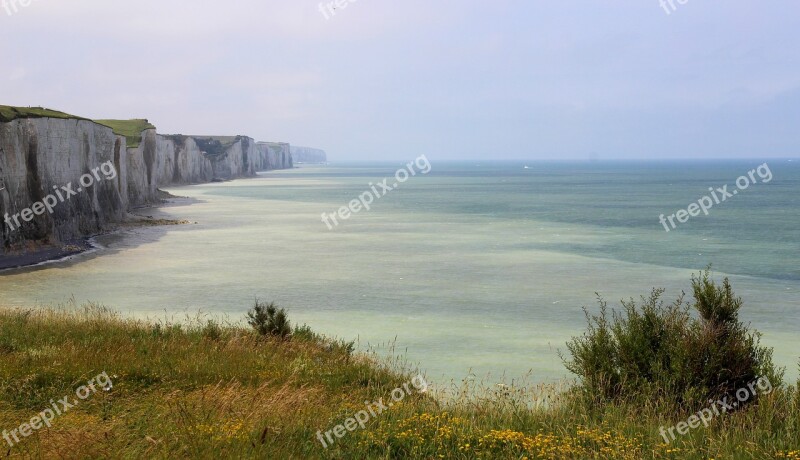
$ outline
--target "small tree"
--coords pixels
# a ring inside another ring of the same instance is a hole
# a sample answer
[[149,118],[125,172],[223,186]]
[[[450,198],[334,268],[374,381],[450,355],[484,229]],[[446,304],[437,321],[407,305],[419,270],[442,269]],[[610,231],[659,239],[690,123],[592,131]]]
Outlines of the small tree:
[[257,298],[254,307],[247,314],[248,320],[248,324],[256,330],[260,335],[267,336],[278,337],[284,339],[291,335],[291,327],[286,313],[283,308],[278,309],[274,302],[267,304],[259,302]]

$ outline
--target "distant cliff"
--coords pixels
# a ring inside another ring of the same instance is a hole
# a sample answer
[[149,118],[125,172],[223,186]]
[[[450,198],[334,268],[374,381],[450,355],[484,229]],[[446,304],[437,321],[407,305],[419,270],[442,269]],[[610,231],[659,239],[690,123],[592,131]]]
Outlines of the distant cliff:
[[[135,207],[158,202],[158,188],[176,184],[191,184],[253,176],[259,171],[290,168],[294,165],[289,144],[257,142],[248,136],[195,136],[159,134],[146,120],[102,120],[98,122],[46,109],[0,106],[0,210],[2,246],[0,254],[23,247],[26,242],[56,243],[99,233],[112,223],[123,221],[128,211]],[[52,206],[52,213],[37,204],[56,196],[68,183],[81,190]],[[79,178],[93,173],[95,178],[91,186],[79,188]],[[115,172],[101,177],[97,168],[104,164]]]
[[318,164],[327,162],[327,156],[325,151],[323,150],[307,147],[291,146],[291,154],[295,163]]
[[287,169],[292,168],[294,164],[294,160],[291,153],[291,147],[288,143],[257,142],[257,148],[264,162],[264,170],[279,169]]
[[288,144],[258,143],[249,137],[243,136],[228,137],[214,136],[160,135],[153,130],[147,130],[142,135],[141,143],[135,148],[128,148],[128,186],[131,205],[138,206],[158,201],[158,188],[172,184],[194,184],[243,177],[254,176],[257,171],[292,168],[292,162]]

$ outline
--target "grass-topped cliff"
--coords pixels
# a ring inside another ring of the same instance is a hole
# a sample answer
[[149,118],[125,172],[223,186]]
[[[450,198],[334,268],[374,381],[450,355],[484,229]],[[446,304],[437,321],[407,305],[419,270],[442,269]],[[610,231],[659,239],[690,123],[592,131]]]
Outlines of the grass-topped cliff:
[[105,119],[103,120],[93,120],[96,122],[112,129],[115,133],[126,137],[126,143],[128,148],[135,148],[140,145],[143,131],[150,129],[155,129],[157,128],[146,119],[116,120]]
[[86,120],[88,119],[58,111],[41,107],[17,107],[0,105],[0,122],[7,123],[18,119],[35,118],[47,118],[70,119]]
[[125,136],[127,140],[127,147],[132,148],[138,147],[141,141],[141,133],[146,129],[157,129],[145,119],[117,120],[93,120],[50,109],[39,107],[19,107],[0,105],[0,122],[10,122],[18,119],[35,118],[44,118],[71,119],[93,121],[97,123],[110,128],[118,135]]
[[[629,351],[681,346],[678,342],[712,337],[706,349],[695,350],[713,366],[725,350],[708,351],[737,333],[717,335],[711,330],[681,329],[686,335],[669,335],[680,328],[681,311],[646,301],[600,326],[596,325],[574,343],[577,371],[606,368],[559,390],[545,386],[529,389],[495,386],[474,394],[465,387],[453,388],[446,400],[408,385],[416,377],[363,354],[353,353],[350,344],[323,339],[304,327],[289,329],[281,312],[268,307],[255,311],[249,318],[254,327],[197,320],[179,323],[133,321],[98,307],[66,310],[0,310],[0,429],[12,430],[104,371],[112,381],[75,406],[12,447],[1,443],[0,454],[14,458],[306,458],[602,459],[800,458],[800,396],[794,387],[772,382],[773,388],[745,406],[719,416],[666,444],[659,429],[683,422],[705,401],[672,400],[667,383],[684,374],[681,369],[634,370],[641,355]],[[733,299],[716,285],[704,294],[712,303],[701,303],[729,321]],[[757,344],[746,344],[727,355],[748,365],[747,348]],[[373,411],[363,428],[350,419],[368,408]],[[717,391],[701,386],[708,376],[686,376],[699,390]],[[661,341],[641,341],[651,330],[662,331]],[[401,401],[388,404],[399,387],[409,391]],[[325,433],[335,441],[324,448]],[[387,407],[376,411],[376,401]]]

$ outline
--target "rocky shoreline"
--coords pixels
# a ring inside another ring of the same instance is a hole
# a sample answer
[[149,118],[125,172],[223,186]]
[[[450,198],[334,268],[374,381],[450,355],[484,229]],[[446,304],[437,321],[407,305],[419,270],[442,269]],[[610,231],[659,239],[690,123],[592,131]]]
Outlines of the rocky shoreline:
[[91,238],[84,238],[82,239],[68,241],[62,244],[54,245],[41,244],[32,250],[24,250],[21,252],[12,251],[0,257],[0,273],[17,269],[24,268],[62,261],[76,255],[95,249],[95,247],[91,242]]

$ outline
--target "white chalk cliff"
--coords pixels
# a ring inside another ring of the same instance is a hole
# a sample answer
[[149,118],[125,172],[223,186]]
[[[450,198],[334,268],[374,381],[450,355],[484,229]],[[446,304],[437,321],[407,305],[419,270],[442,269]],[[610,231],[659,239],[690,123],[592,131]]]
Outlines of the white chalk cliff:
[[13,230],[5,222],[0,222],[0,237],[3,243],[0,255],[29,241],[56,243],[100,233],[110,224],[122,221],[132,208],[158,202],[158,188],[175,184],[191,184],[253,176],[259,171],[290,168],[294,165],[289,143],[258,143],[246,136],[217,137],[207,136],[163,135],[152,129],[144,130],[139,146],[128,148],[126,137],[114,133],[110,128],[82,118],[20,118],[0,123],[0,220],[6,215],[14,216],[66,184],[77,184],[80,177],[106,162],[113,162],[118,176],[112,180],[103,179],[54,207],[52,214],[44,211],[29,221],[20,221],[21,225]]

